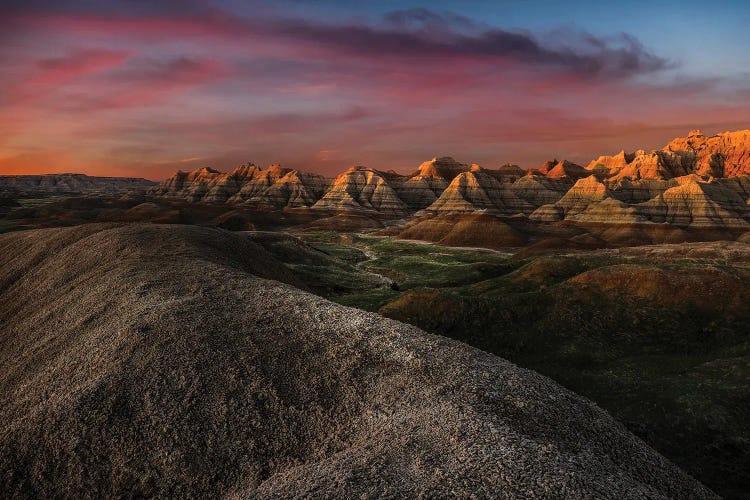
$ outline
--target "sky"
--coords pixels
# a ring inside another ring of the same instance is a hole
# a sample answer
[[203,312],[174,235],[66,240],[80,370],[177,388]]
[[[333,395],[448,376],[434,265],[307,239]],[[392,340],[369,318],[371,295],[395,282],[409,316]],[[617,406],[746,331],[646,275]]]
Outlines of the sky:
[[355,164],[410,173],[424,160],[445,155],[493,169],[509,162],[529,169],[555,157],[585,164],[602,154],[657,148],[697,127],[710,134],[750,127],[750,53],[747,49],[750,6],[746,1],[519,1],[365,1],[305,0],[250,1],[146,0],[95,1],[5,0],[0,5],[0,175],[71,172],[163,179],[175,171],[209,166],[224,171],[250,161],[262,167],[274,163],[332,176]]

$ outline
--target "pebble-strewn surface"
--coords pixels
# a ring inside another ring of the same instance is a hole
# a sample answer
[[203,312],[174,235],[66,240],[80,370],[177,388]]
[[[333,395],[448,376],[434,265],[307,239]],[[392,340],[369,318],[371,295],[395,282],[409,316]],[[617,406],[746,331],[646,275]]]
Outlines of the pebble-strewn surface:
[[245,235],[209,228],[134,224],[125,226],[95,225],[0,234],[0,484],[4,497],[192,496],[297,497],[467,496],[510,498],[708,498],[714,495],[628,432],[601,409],[542,376],[465,345],[374,314],[340,306],[296,288],[295,276]]

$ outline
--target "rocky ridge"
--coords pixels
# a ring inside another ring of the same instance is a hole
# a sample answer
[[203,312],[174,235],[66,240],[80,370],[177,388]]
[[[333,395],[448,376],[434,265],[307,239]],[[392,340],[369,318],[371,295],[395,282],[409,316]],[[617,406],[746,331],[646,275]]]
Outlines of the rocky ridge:
[[517,190],[512,189],[512,183],[503,181],[502,176],[497,174],[497,171],[487,170],[477,165],[472,165],[468,172],[464,172],[455,177],[449,186],[443,191],[438,199],[425,210],[425,211],[443,213],[462,213],[480,211],[502,215],[510,215],[531,213],[534,207],[519,195]]
[[142,192],[154,187],[157,183],[143,178],[111,177],[102,177],[71,173],[64,173],[60,174],[30,175],[0,175],[0,197],[47,195],[80,194],[98,194],[109,195],[126,194],[134,192]]
[[389,182],[390,177],[392,181],[402,177],[394,173],[386,173],[364,167],[352,167],[335,179],[331,187],[311,208],[322,210],[350,210],[354,211],[363,210],[395,215],[405,215],[408,211],[408,207],[405,202],[401,200]]
[[151,191],[153,195],[169,198],[182,199],[192,202],[257,204],[262,207],[273,209],[289,206],[308,206],[318,200],[326,190],[329,183],[324,177],[317,174],[304,173],[274,165],[264,169],[250,163],[239,166],[227,174],[206,167],[190,172],[178,172]]
[[551,223],[563,220],[580,224],[620,224],[667,223],[682,227],[744,227],[749,220],[750,177],[750,131],[729,132],[708,137],[694,130],[687,137],[674,139],[661,150],[626,152],[600,157],[584,167],[565,160],[547,162],[539,168],[526,171],[515,165],[506,165],[494,170],[461,163],[449,157],[434,158],[422,164],[410,176],[363,167],[353,167],[333,180],[276,166],[263,170],[249,163],[225,174],[206,168],[191,173],[179,172],[152,191],[154,195],[213,203],[237,203],[268,209],[296,208],[339,213],[370,213],[388,217],[402,217],[407,215],[484,213],[501,216],[527,215],[533,221]]

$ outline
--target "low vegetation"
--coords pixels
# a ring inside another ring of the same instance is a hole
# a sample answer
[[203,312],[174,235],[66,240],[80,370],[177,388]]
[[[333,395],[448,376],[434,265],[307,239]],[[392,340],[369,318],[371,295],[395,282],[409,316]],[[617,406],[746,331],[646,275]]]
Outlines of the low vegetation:
[[[287,266],[307,289],[338,302],[416,325],[430,332],[460,340],[548,376],[576,392],[594,400],[652,446],[725,497],[738,497],[750,488],[750,427],[745,418],[750,402],[750,299],[750,245],[736,242],[695,243],[574,252],[563,249],[547,249],[539,255],[526,249],[516,252],[460,248],[395,239],[391,237],[315,230],[308,213],[265,213],[236,208],[145,199],[93,199],[69,197],[21,200],[8,206],[6,216],[0,220],[0,232],[38,227],[67,226],[96,221],[129,222],[133,220],[214,226],[235,230],[252,230],[250,238]],[[296,228],[293,235],[275,232],[282,228]]]
[[750,248],[733,242],[732,259],[727,259],[727,249],[716,243],[676,245],[660,259],[653,249],[591,252],[518,258],[499,252],[451,248],[371,236],[318,233],[301,236],[312,246],[340,259],[361,250],[371,258],[358,264],[361,269],[392,278],[394,285],[326,292],[326,296],[340,303],[373,311],[470,344],[540,372],[597,402],[643,439],[725,497],[739,496],[750,484],[750,426],[745,418],[750,399],[750,312],[745,306],[750,300],[750,268],[737,251],[750,255]]

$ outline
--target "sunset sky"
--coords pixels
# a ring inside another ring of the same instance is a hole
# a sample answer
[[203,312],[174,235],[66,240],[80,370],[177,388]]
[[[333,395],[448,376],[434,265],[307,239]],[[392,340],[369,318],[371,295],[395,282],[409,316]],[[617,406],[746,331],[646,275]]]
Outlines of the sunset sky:
[[224,171],[248,160],[262,166],[272,163],[331,175],[355,164],[408,172],[428,158],[446,155],[492,168],[508,162],[531,168],[552,157],[582,162],[623,149],[656,148],[696,127],[710,133],[750,127],[750,5],[745,1],[505,1],[401,1],[345,2],[329,0],[235,1],[3,1],[0,6],[0,174],[70,172],[162,179],[175,170],[210,166]]

